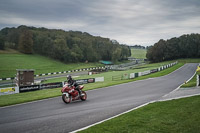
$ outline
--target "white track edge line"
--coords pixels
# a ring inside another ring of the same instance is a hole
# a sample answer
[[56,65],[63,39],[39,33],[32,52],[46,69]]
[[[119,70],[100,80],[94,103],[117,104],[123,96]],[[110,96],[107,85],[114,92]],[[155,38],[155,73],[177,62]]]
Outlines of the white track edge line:
[[90,125],[79,129],[71,132],[69,133],[75,133],[79,131],[81,131],[87,129],[91,127],[99,124],[112,119],[122,115],[130,112],[134,110],[138,109],[147,105],[151,103],[156,102],[154,101],[152,102],[148,102],[144,104],[138,106],[134,108],[129,110],[116,115],[109,118],[103,120]]
[[167,101],[179,99],[184,98],[195,96],[196,96],[200,95],[200,93],[196,93],[198,94],[194,94],[182,96],[171,98],[164,99],[158,100],[156,101],[158,102]]
[[130,112],[145,106],[151,104],[151,103],[162,102],[166,101],[175,100],[179,99],[184,98],[195,96],[196,96],[200,95],[200,93],[196,94],[183,96],[172,98],[160,100],[154,100],[138,106],[134,108],[129,110],[116,115],[101,121],[95,123],[85,127],[78,129],[74,131],[68,133],[74,133],[85,130],[93,126],[100,124],[104,122],[112,119],[122,115]]

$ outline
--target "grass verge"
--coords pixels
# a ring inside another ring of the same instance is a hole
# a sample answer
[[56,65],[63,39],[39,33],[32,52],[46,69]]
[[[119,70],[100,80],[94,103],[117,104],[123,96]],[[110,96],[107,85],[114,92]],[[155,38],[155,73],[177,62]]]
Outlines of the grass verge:
[[61,95],[60,88],[57,88],[53,89],[47,89],[35,91],[22,93],[15,94],[9,95],[1,95],[0,98],[0,107],[12,105],[17,104],[29,102],[38,100],[50,98],[54,97],[59,96]]
[[16,71],[16,69],[34,69],[35,71],[34,75],[39,74],[48,73],[65,71],[74,70],[84,68],[88,68],[92,67],[103,66],[102,64],[98,63],[73,63],[65,64],[59,61],[53,60],[49,58],[43,56],[32,54],[34,55],[20,54],[14,53],[16,54],[0,54],[0,63],[1,61],[0,70],[0,78],[2,78],[15,77]]
[[195,87],[196,86],[197,78],[197,74],[200,75],[200,72],[197,72],[193,78],[188,82],[180,87],[182,88],[186,88]]
[[158,102],[150,104],[146,106],[130,112],[113,119],[107,121],[80,132],[81,133],[93,133],[91,132],[100,133],[102,132],[107,133],[136,133],[141,132],[141,133],[145,132],[152,133],[158,133],[156,132],[163,133],[196,133],[200,131],[200,113],[199,115],[200,109],[200,96],[195,96],[193,97],[180,99],[162,102]]

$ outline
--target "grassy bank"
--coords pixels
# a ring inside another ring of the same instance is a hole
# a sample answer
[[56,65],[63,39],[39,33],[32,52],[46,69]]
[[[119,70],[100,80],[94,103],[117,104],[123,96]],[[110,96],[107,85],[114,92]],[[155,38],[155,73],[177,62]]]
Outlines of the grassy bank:
[[197,78],[196,78],[198,73],[199,76],[200,74],[200,72],[197,72],[191,80],[185,84],[180,87],[183,88],[195,87],[196,85]]
[[175,100],[162,102],[157,102],[138,109],[118,117],[102,123],[102,124],[97,125],[90,128],[79,133],[91,133],[93,132],[98,133],[104,132],[109,133],[136,133],[140,132],[142,133],[144,132],[153,133],[198,133],[200,130],[200,113],[199,115],[200,109],[200,96],[197,96],[193,97]]
[[56,72],[72,70],[83,68],[86,68],[99,66],[103,66],[102,64],[98,63],[73,63],[65,64],[59,61],[53,60],[49,58],[43,56],[37,55],[32,55],[22,54],[18,53],[20,54],[0,54],[0,63],[1,61],[0,70],[0,78],[15,77],[16,71],[16,69],[33,69],[35,70],[35,74],[39,74]]
[[147,50],[145,49],[133,49],[132,47],[131,51],[131,55],[132,53],[131,57],[141,59],[146,59],[146,54]]

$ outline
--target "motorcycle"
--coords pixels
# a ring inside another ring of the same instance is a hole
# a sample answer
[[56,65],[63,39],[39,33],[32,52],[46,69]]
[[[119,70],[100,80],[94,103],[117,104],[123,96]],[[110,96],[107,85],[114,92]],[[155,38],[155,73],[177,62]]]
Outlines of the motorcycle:
[[79,94],[79,92],[74,88],[76,87],[68,84],[67,84],[61,89],[62,95],[62,100],[66,103],[68,104],[69,103],[72,101],[79,100],[80,98],[83,102],[84,101],[87,99],[87,95],[85,91],[83,91],[81,90],[85,87],[82,85],[80,85],[78,86],[81,92],[81,94]]

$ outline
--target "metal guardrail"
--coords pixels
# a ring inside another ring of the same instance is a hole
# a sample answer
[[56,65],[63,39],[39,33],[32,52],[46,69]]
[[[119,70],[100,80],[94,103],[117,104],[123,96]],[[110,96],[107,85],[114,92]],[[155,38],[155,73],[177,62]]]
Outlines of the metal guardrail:
[[[103,69],[106,67],[94,67],[90,68],[86,68],[74,70],[68,71],[57,72],[49,73],[42,74],[34,75],[34,77],[46,76],[51,75],[61,74],[65,74],[75,72],[86,71],[98,69]],[[17,78],[15,77],[10,77],[8,78],[0,78],[0,81],[11,80],[13,80]]]
[[120,75],[112,76],[112,80],[115,81],[128,79],[132,79],[138,77],[150,74],[151,73],[155,73],[159,71],[161,71],[168,68],[173,66],[174,65],[178,63],[179,62],[175,62],[164,66],[162,66],[158,68],[149,70],[142,72],[135,73],[125,74]]

